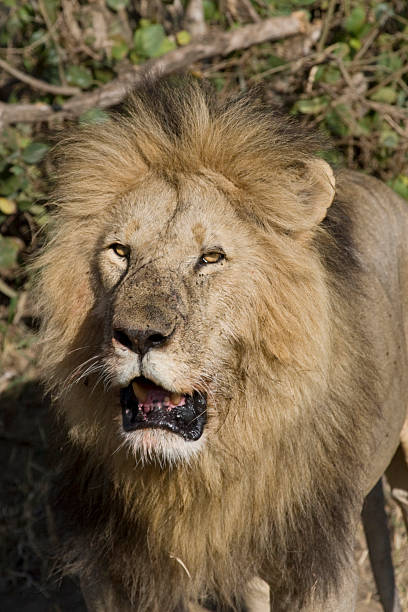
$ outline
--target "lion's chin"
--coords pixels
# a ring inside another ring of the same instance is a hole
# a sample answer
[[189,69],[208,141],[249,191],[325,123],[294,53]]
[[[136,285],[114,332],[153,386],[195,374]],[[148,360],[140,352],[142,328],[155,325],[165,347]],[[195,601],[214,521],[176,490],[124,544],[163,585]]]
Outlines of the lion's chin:
[[123,445],[135,458],[139,463],[153,463],[162,466],[183,463],[190,463],[200,452],[203,448],[205,443],[205,435],[201,436],[199,440],[190,442],[185,441],[178,435],[162,429],[157,429],[152,428],[126,432],[122,429],[121,436],[123,440]]

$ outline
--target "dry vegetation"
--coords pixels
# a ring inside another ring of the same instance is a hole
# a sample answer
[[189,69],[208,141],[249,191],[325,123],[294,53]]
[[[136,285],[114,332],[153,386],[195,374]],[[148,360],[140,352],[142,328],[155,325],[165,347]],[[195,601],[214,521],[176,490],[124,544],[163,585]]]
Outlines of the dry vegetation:
[[[0,606],[2,610],[82,610],[76,585],[65,583],[60,591],[54,581],[47,579],[51,565],[48,553],[54,538],[53,519],[47,500],[52,465],[47,464],[46,411],[37,386],[33,329],[27,293],[31,279],[24,268],[28,257],[39,247],[48,213],[46,176],[52,176],[52,169],[45,160],[51,141],[67,121],[98,121],[108,107],[119,102],[145,70],[188,70],[198,78],[210,78],[222,97],[262,81],[267,101],[328,133],[336,146],[327,156],[332,163],[345,164],[380,177],[408,200],[408,10],[406,0],[208,0],[187,3],[180,0],[67,0],[4,0],[0,5],[0,262],[0,454],[3,471],[0,493]],[[395,506],[388,502],[396,572],[404,610],[408,610],[408,545],[401,518]],[[361,534],[357,552],[362,579],[359,611],[378,610],[363,537]]]

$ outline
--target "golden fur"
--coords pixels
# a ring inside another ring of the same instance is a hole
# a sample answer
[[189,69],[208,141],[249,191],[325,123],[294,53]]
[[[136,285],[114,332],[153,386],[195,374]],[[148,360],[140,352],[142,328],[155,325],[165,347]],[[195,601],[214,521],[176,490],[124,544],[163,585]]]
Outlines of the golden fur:
[[[105,123],[83,126],[56,148],[57,182],[53,202],[56,206],[50,240],[38,262],[40,271],[36,294],[41,327],[43,373],[56,404],[65,445],[61,457],[62,468],[57,499],[66,543],[65,565],[91,580],[102,575],[101,594],[110,589],[118,609],[169,611],[188,601],[211,599],[219,605],[240,609],[248,581],[257,574],[269,582],[276,610],[297,610],[306,602],[324,600],[348,559],[354,526],[362,500],[366,465],[373,440],[370,433],[378,416],[375,368],[367,357],[369,344],[356,313],[362,300],[359,282],[360,266],[353,245],[349,203],[335,200],[323,222],[333,186],[326,166],[314,157],[320,143],[262,105],[255,93],[221,104],[205,89],[188,80],[179,85],[161,81],[131,96],[127,112],[112,115]],[[178,440],[166,446],[169,435],[145,436],[134,445],[121,434],[118,388],[123,382],[109,345],[112,320],[140,318],[154,297],[164,312],[174,290],[185,309],[175,341],[158,356],[154,366],[164,382],[171,364],[174,386],[186,392],[196,389],[208,395],[208,421],[202,441],[192,453]],[[231,262],[198,278],[186,269],[208,233],[213,232],[231,246]],[[131,275],[123,277],[105,258],[105,235],[135,242],[139,258]]]

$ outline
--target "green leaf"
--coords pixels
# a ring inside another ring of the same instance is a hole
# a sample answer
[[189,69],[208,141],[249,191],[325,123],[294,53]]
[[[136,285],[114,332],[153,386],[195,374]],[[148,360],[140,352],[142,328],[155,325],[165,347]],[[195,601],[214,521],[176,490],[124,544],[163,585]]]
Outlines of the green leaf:
[[130,53],[129,56],[130,61],[134,64],[137,65],[143,62],[144,60],[145,59],[141,56],[133,49]]
[[191,40],[191,34],[184,30],[180,30],[176,35],[176,39],[177,43],[181,46],[187,45]]
[[21,134],[18,134],[17,137],[17,141],[19,148],[23,149],[27,147],[32,141],[33,140],[29,137],[25,136]]
[[32,8],[26,5],[19,8],[17,12],[18,16],[22,23],[30,23],[32,20]]
[[356,38],[350,38],[349,43],[350,48],[354,50],[354,51],[358,51],[361,47],[361,43],[360,39]]
[[216,14],[217,10],[216,3],[210,0],[204,0],[203,2],[204,14],[205,20],[209,21],[213,20]]
[[10,173],[16,175],[14,176],[18,176],[24,174],[25,170],[25,168],[21,166],[14,165],[10,167]]
[[59,56],[57,48],[52,44],[48,44],[44,52],[44,59],[47,66],[53,67],[57,67],[59,63]]
[[112,57],[116,60],[121,60],[125,58],[129,50],[129,49],[128,45],[124,42],[117,42],[112,48]]
[[293,108],[293,112],[299,112],[303,114],[317,114],[323,110],[327,109],[328,101],[327,96],[320,96],[307,100],[300,100],[296,102]]
[[267,62],[268,68],[273,68],[284,65],[286,63],[284,59],[276,55],[272,54],[270,54],[267,59]]
[[342,111],[343,109],[336,108],[327,113],[325,117],[325,122],[329,130],[334,134],[341,137],[345,136],[349,133],[349,128],[343,118]]
[[400,175],[391,181],[388,181],[388,185],[391,186],[393,190],[397,192],[399,195],[408,200],[408,175]]
[[46,33],[46,30],[43,28],[39,27],[38,29],[34,30],[31,36],[29,37],[28,42],[30,45],[35,42],[43,38]]
[[96,80],[103,83],[107,83],[111,81],[114,75],[114,74],[111,70],[102,68],[95,68],[94,72]]
[[174,40],[170,39],[171,38],[166,37],[162,42],[159,48],[153,57],[158,57],[165,54],[170,51],[174,50],[177,46]]
[[37,216],[36,219],[36,224],[37,224],[42,227],[43,226],[45,226],[49,224],[50,219],[49,215],[45,213],[45,214]]
[[335,166],[343,165],[344,163],[344,157],[342,153],[340,151],[332,149],[332,150],[327,151],[323,151],[318,155],[330,164],[334,165]]
[[357,122],[359,133],[358,135],[362,135],[369,136],[375,128],[374,129],[372,117],[369,115],[365,115],[365,116],[358,120]]
[[387,17],[391,17],[395,15],[393,8],[390,3],[384,2],[382,2],[373,6],[376,20],[378,20],[387,15]]
[[371,95],[370,99],[377,102],[388,104],[393,104],[396,102],[398,94],[396,90],[391,87],[382,87]]
[[28,181],[23,174],[18,176],[12,175],[3,180],[0,180],[0,193],[4,196],[12,196],[16,195],[19,190],[23,190],[28,186]]
[[0,211],[6,215],[10,215],[16,213],[17,211],[17,207],[15,202],[11,200],[6,198],[0,197]]
[[49,146],[44,143],[36,142],[28,145],[25,149],[22,155],[23,161],[29,164],[34,164],[38,163],[42,160],[49,149]]
[[380,66],[383,66],[387,68],[392,72],[399,70],[403,66],[403,61],[400,56],[396,53],[389,52],[385,52],[378,55],[376,63]]
[[92,73],[89,69],[84,66],[79,66],[73,65],[68,68],[66,75],[67,80],[69,84],[80,87],[82,89],[86,89],[90,87],[93,82],[93,78]]
[[127,7],[129,3],[129,0],[107,0],[107,5],[113,10],[117,11],[119,10]]
[[360,40],[365,37],[372,31],[373,27],[373,26],[366,22],[358,33],[358,37]]
[[381,129],[379,141],[382,146],[389,148],[394,149],[398,147],[400,141],[400,137],[393,129],[386,125]]
[[357,5],[351,12],[349,16],[346,18],[344,26],[346,31],[357,36],[365,24],[366,17],[365,8],[361,5]]
[[338,42],[332,51],[332,54],[343,59],[350,55],[350,48],[348,44],[344,42]]
[[17,260],[18,253],[22,245],[22,241],[17,238],[11,237],[5,237],[0,234],[0,269],[10,269],[16,264]]
[[165,33],[161,24],[152,24],[139,28],[134,35],[134,43],[136,52],[149,58],[156,57],[159,52],[160,56],[160,49],[162,44],[165,39]]
[[80,124],[88,124],[103,123],[109,119],[108,113],[98,108],[91,108],[86,111],[80,115],[79,120]]
[[[11,37],[17,34],[21,29],[22,25],[19,18],[18,17],[16,12],[15,14],[11,14],[7,20],[7,32],[9,35]],[[0,33],[3,34],[4,30],[4,28],[0,28]]]
[[214,77],[212,80],[216,89],[218,92],[222,91],[225,86],[225,80],[224,78],[220,76],[221,77]]
[[39,204],[31,204],[28,209],[31,214],[35,216],[41,215],[44,214],[45,210],[44,206],[43,206]]
[[[18,206],[19,210],[21,211],[25,211],[29,209],[32,204],[32,201],[30,200],[24,199],[20,200],[19,199]],[[25,197],[23,193],[22,196],[23,198]]]
[[341,73],[339,69],[335,66],[331,65],[320,65],[316,73],[315,79],[316,81],[331,84],[335,83],[341,79]]
[[60,1],[58,0],[43,0],[46,11],[49,17],[51,22],[54,23],[56,20],[59,8],[60,8]]
[[405,107],[406,105],[407,98],[407,94],[405,91],[401,90],[400,90],[398,94],[396,103],[398,106]]

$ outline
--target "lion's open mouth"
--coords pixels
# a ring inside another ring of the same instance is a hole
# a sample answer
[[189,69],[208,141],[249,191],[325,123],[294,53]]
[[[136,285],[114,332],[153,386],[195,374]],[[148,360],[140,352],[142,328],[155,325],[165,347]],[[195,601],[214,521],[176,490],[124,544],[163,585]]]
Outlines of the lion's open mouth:
[[145,377],[137,377],[127,387],[120,390],[120,400],[122,408],[123,428],[126,432],[147,428],[159,428],[168,430],[181,436],[187,441],[195,441],[201,437],[207,419],[206,410],[206,397],[194,391],[192,395],[172,393],[156,385]]

